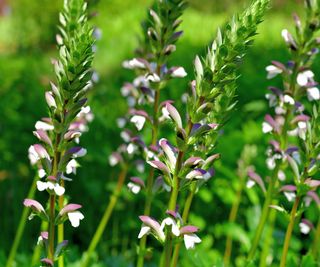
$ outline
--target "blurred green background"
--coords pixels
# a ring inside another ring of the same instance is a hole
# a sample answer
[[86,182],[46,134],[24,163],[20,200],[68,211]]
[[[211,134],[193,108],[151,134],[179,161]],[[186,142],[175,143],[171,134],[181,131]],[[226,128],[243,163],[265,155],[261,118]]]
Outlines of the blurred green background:
[[[10,248],[22,210],[22,202],[28,191],[35,173],[28,163],[27,148],[36,141],[32,133],[36,121],[46,115],[44,93],[49,87],[49,81],[55,78],[50,61],[57,55],[55,47],[56,24],[58,20],[58,12],[62,5],[62,0],[0,0],[0,7],[0,204],[0,266],[3,266]],[[93,25],[102,30],[102,39],[97,42],[97,51],[94,67],[101,78],[90,94],[90,104],[96,119],[90,124],[90,131],[82,137],[81,144],[88,149],[88,154],[81,162],[82,167],[67,190],[73,202],[82,204],[85,219],[78,230],[66,225],[66,235],[73,245],[67,255],[68,262],[77,262],[89,243],[115,184],[117,169],[109,167],[108,156],[121,142],[115,119],[126,111],[126,103],[119,93],[122,83],[133,78],[133,73],[121,68],[122,61],[132,57],[140,30],[140,22],[144,19],[151,0],[101,0],[89,2]],[[190,220],[202,229],[200,235],[203,241],[196,251],[184,254],[181,266],[210,266],[219,262],[224,251],[226,230],[225,224],[237,184],[236,164],[245,143],[258,144],[258,156],[253,162],[260,174],[268,174],[264,164],[267,139],[261,132],[261,122],[268,109],[264,97],[268,85],[277,85],[278,80],[270,82],[266,80],[265,66],[272,60],[287,61],[288,55],[280,33],[283,28],[292,29],[291,12],[296,11],[303,15],[302,1],[288,0],[273,0],[272,7],[259,30],[260,34],[241,67],[238,95],[239,102],[237,110],[222,134],[217,150],[222,153],[222,158],[217,167],[217,174],[199,194],[194,204]],[[189,74],[185,79],[170,83],[162,98],[179,99],[193,77],[192,62],[196,54],[204,55],[207,46],[214,37],[217,27],[229,19],[233,12],[242,10],[250,1],[244,0],[189,0],[190,6],[183,16],[182,28],[184,33],[171,60],[171,65],[183,65]],[[137,216],[141,214],[142,197],[132,196],[125,187],[122,195],[97,251],[97,266],[130,266],[134,258],[140,224]],[[253,229],[262,198],[258,190],[251,190],[244,196],[238,220],[239,226],[234,229],[237,242],[233,259],[238,265],[247,251]],[[27,223],[17,259],[17,266],[29,267],[29,261],[38,236],[40,221],[35,219]],[[291,255],[294,263],[306,244],[295,238]],[[285,227],[279,228],[275,232],[278,242],[274,244],[274,249],[281,244]],[[160,209],[163,205],[160,197],[154,205]],[[284,227],[284,220],[278,215],[279,225]],[[38,194],[36,198],[45,201],[44,194]]]

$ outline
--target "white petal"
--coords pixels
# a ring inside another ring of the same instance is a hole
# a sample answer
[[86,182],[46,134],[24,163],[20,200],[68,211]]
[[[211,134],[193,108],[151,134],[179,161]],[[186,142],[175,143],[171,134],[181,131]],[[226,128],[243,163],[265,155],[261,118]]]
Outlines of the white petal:
[[140,192],[141,188],[140,186],[131,182],[130,181],[127,185],[129,189],[132,193],[137,194]]
[[49,130],[53,130],[54,128],[54,126],[49,124],[42,121],[37,121],[35,125],[35,128],[38,130],[45,130],[45,131]]
[[168,217],[166,218],[162,221],[160,229],[163,231],[164,227],[167,225],[171,225],[172,232],[175,236],[179,236],[180,235],[180,231],[178,226],[177,225],[177,224],[172,218]]
[[37,181],[36,186],[37,184],[37,188],[39,191],[43,191],[47,189],[48,187],[48,186],[47,182]]
[[301,222],[300,224],[299,222],[299,225],[301,233],[306,234],[308,234],[309,233],[311,229],[310,226],[305,223]]
[[249,179],[248,180],[246,184],[247,189],[248,188],[252,188],[255,184],[255,182],[253,180]]
[[262,125],[262,129],[263,133],[268,133],[272,131],[273,129],[273,128],[269,123],[265,122],[263,122]]
[[146,120],[146,118],[142,116],[138,115],[134,115],[131,119],[130,122],[134,123],[138,131],[140,131],[143,127]]
[[131,143],[127,146],[127,153],[130,155],[134,153],[137,149],[137,146]]
[[38,172],[38,176],[41,178],[45,177],[46,173],[44,169],[39,169]]
[[80,224],[80,220],[84,219],[84,215],[81,212],[77,211],[73,211],[75,212],[70,212],[68,213],[68,217],[70,222],[73,227],[78,227]]
[[109,158],[109,162],[110,166],[114,166],[118,164],[119,161],[118,158],[113,155],[110,155]]
[[294,100],[291,96],[287,95],[284,95],[284,102],[290,104],[290,105],[294,105],[295,101]]
[[197,235],[193,234],[185,234],[184,237],[184,241],[186,249],[193,249],[195,244],[196,243],[200,243],[201,241],[201,240]]
[[267,79],[271,79],[279,74],[281,74],[283,71],[279,68],[277,68],[277,67],[273,65],[270,65],[266,67],[266,71],[268,72],[267,77]]
[[316,87],[311,87],[313,88],[308,88],[307,91],[307,96],[309,101],[318,100],[320,99],[320,93],[318,88]]
[[60,196],[64,194],[65,190],[65,188],[56,183],[54,186],[54,190],[56,194],[56,195]]
[[294,192],[284,192],[284,194],[288,201],[291,202],[295,199],[296,195]]
[[302,72],[298,74],[297,79],[297,83],[301,86],[306,86],[308,84],[309,80],[313,78],[314,76],[313,72],[309,70]]
[[34,146],[30,146],[28,150],[28,155],[31,165],[33,165],[37,163],[37,161],[41,160],[40,159],[34,148]]
[[142,237],[150,232],[151,228],[147,226],[142,226],[142,227],[139,233],[138,237],[139,239],[142,238]]
[[70,173],[76,174],[76,168],[79,166],[76,160],[74,159],[73,159],[69,161],[66,167],[66,173],[68,174],[72,174]]
[[289,34],[288,30],[287,29],[283,29],[281,33],[282,37],[284,38],[285,42],[289,42],[290,41]]
[[171,75],[172,77],[176,77],[181,78],[187,76],[187,74],[184,68],[183,67],[179,67],[173,71]]

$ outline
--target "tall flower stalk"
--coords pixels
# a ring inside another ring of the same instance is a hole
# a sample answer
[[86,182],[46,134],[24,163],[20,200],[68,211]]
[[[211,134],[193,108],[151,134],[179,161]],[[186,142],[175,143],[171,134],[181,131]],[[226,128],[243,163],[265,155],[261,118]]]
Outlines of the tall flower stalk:
[[[188,214],[195,194],[203,184],[207,182],[214,174],[213,163],[219,156],[219,154],[213,154],[216,144],[218,133],[228,118],[235,105],[235,96],[238,65],[250,45],[269,2],[265,0],[255,2],[242,14],[234,17],[232,21],[224,27],[223,31],[219,30],[217,36],[203,61],[197,56],[195,60],[196,79],[191,84],[191,92],[187,101],[187,119],[184,127],[183,120],[178,111],[171,103],[166,103],[165,112],[173,123],[176,137],[174,147],[165,137],[159,140],[160,149],[158,159],[147,161],[150,165],[160,172],[166,185],[170,190],[170,197],[166,213],[167,217],[160,223],[147,215],[139,216],[143,224],[139,236],[140,238],[150,233],[164,245],[163,254],[161,261],[161,266],[177,266],[180,245],[177,244],[173,253],[173,245],[183,240],[187,249],[192,248],[202,240],[196,235],[198,228],[187,224]],[[182,218],[177,210],[178,194],[187,189],[189,193]],[[172,259],[172,251],[174,256]]]
[[[124,141],[117,150],[110,155],[109,160],[111,166],[120,165],[121,171],[119,175],[116,188],[110,197],[110,201],[106,208],[103,216],[86,252],[81,266],[84,267],[88,266],[92,254],[101,238],[103,232],[110,218],[122,189],[126,176],[133,173],[136,175],[131,177],[127,187],[136,194],[142,191],[146,191],[145,205],[144,210],[146,214],[150,213],[152,199],[154,193],[154,169],[150,168],[146,181],[139,177],[143,175],[145,168],[144,161],[152,159],[155,155],[155,149],[157,142],[159,129],[163,120],[163,115],[161,115],[161,92],[172,78],[180,78],[187,75],[182,67],[168,67],[168,61],[171,55],[176,49],[176,43],[182,34],[178,29],[181,22],[179,19],[186,6],[185,2],[181,0],[174,0],[162,1],[156,0],[149,12],[148,17],[143,24],[143,36],[140,40],[140,45],[136,51],[137,57],[122,63],[124,67],[135,71],[136,76],[133,82],[126,82],[121,89],[122,95],[127,98],[129,108],[127,114],[117,119],[117,124],[122,130],[120,135]],[[138,266],[144,266],[144,258],[146,251],[146,236],[140,240],[138,255]],[[145,130],[148,127],[151,133],[151,139]]]
[[[308,196],[315,196],[315,190],[319,183],[311,178],[318,173],[319,142],[316,136],[317,128],[318,104],[312,104],[319,102],[319,90],[316,86],[313,73],[310,69],[315,56],[318,52],[319,40],[314,35],[319,29],[319,4],[315,1],[306,1],[306,20],[303,24],[298,16],[294,15],[296,30],[295,38],[286,28],[281,33],[293,58],[286,64],[274,61],[267,68],[269,79],[281,74],[283,81],[283,90],[270,86],[270,92],[267,96],[270,106],[274,108],[274,116],[266,115],[263,125],[263,133],[271,133],[273,140],[270,141],[269,157],[266,164],[273,172],[269,184],[260,219],[248,257],[248,261],[253,261],[266,222],[269,216],[271,207],[281,211],[286,212],[278,203],[276,191],[283,192],[289,201],[294,201],[289,219],[280,266],[285,266],[290,241],[297,214],[301,214],[302,210],[306,208],[305,204],[300,203]],[[281,185],[284,181],[291,184]]]
[[[45,93],[45,97],[49,111],[49,117],[36,122],[34,134],[41,142],[29,147],[29,157],[32,163],[38,167],[40,179],[36,182],[38,191],[46,191],[49,195],[48,206],[46,210],[38,201],[31,199],[24,199],[24,205],[32,210],[30,218],[36,215],[48,223],[48,231],[41,233],[39,240],[46,248],[47,256],[41,260],[43,266],[55,266],[55,261],[59,259],[68,244],[67,240],[60,240],[63,235],[63,227],[60,226],[59,236],[60,242],[56,245],[56,229],[68,219],[73,227],[78,227],[84,216],[79,210],[81,205],[68,203],[62,197],[65,192],[65,183],[71,181],[66,175],[74,173],[78,165],[75,159],[86,154],[86,149],[74,145],[85,130],[87,121],[91,119],[90,108],[86,104],[87,100],[85,96],[92,85],[91,79],[92,73],[91,67],[93,58],[93,29],[88,25],[86,11],[87,4],[82,0],[65,0],[64,9],[60,16],[60,34],[56,35],[59,51],[59,59],[53,62],[58,84],[51,83],[51,90]],[[63,266],[63,262],[59,261],[59,266]]]
[[[239,181],[237,185],[237,189],[235,199],[233,202],[232,207],[230,211],[228,219],[228,223],[231,225],[235,223],[237,217],[242,195],[246,185],[246,178],[250,173],[252,169],[251,163],[253,158],[255,158],[257,154],[257,147],[252,145],[246,145],[243,150],[240,158],[238,161],[237,177]],[[232,248],[233,240],[232,235],[228,234],[227,237],[225,250],[224,257],[224,265],[229,267],[230,259],[232,252]]]

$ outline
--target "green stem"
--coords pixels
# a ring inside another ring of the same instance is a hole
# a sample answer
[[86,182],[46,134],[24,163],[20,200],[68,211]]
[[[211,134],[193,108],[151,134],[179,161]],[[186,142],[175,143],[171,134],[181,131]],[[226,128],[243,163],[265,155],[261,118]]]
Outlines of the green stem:
[[49,200],[50,204],[49,227],[48,235],[49,241],[48,250],[47,255],[48,259],[52,260],[54,263],[54,257],[55,239],[55,201],[56,197],[54,192],[50,195]]
[[[148,216],[150,215],[152,199],[153,197],[153,192],[152,192],[154,180],[154,168],[151,168],[147,179],[146,190],[146,199],[144,209],[144,215]],[[153,109],[153,121],[152,136],[152,140],[151,144],[156,146],[158,135],[158,129],[159,125],[158,120],[158,111],[160,99],[160,90],[156,90],[155,93],[155,99]],[[138,258],[137,263],[137,267],[143,267],[144,265],[144,259],[146,247],[147,236],[145,235],[140,239],[139,248]]]
[[[183,222],[185,223],[187,222],[191,206],[195,193],[197,186],[196,188],[196,183],[193,183],[190,190],[185,203],[183,212],[182,217]],[[175,245],[170,267],[176,267],[178,262],[179,254],[181,246],[182,243],[180,242]]]
[[89,247],[87,251],[84,255],[84,259],[80,267],[84,267],[88,266],[91,256],[100,240],[107,224],[108,223],[112,213],[122,189],[127,174],[128,168],[128,166],[125,166],[120,173],[118,179],[117,186],[115,190],[111,196],[110,199],[109,203],[105,211],[97,229],[90,243]]
[[[24,231],[27,219],[29,212],[29,208],[25,207],[24,206],[23,210],[18,226],[18,227],[12,246],[9,255],[6,265],[6,267],[12,267],[14,262],[15,257]],[[32,199],[34,196],[36,189],[36,183],[38,179],[38,178],[37,174],[34,178],[31,186],[28,193],[27,198]]]
[[295,220],[296,215],[297,211],[300,201],[300,197],[296,197],[292,210],[291,209],[290,221],[286,231],[285,240],[282,253],[281,261],[279,266],[281,267],[285,267],[286,265],[286,261],[289,247],[290,241],[292,234],[294,226]]
[[[58,243],[60,243],[64,241],[64,224],[59,224],[58,227]],[[64,195],[60,196],[59,197],[59,201],[58,199],[59,205],[59,210],[61,210],[64,206]],[[60,267],[64,267],[64,256],[62,255],[61,254],[58,260],[58,266]],[[65,186],[64,180],[61,180],[60,184],[62,187],[66,187]]]
[[[34,250],[33,253],[31,261],[31,265],[32,267],[37,266],[38,266],[38,264],[40,259],[42,247],[39,243],[39,245],[36,245]],[[41,231],[46,231],[48,228],[48,222],[46,221],[42,221],[40,227]]]
[[[241,197],[244,185],[243,179],[241,179],[241,183],[239,188],[237,191],[236,198],[234,202],[233,203],[229,216],[228,222],[231,224],[235,222],[239,207],[241,199]],[[231,253],[232,253],[232,244],[233,240],[231,235],[229,234],[228,234],[226,242],[226,246],[224,256],[224,265],[227,266],[229,265]]]
[[[179,151],[176,163],[175,170],[173,177],[173,183],[168,208],[168,210],[174,211],[176,210],[176,206],[179,190],[179,179],[178,175],[180,171],[184,154],[184,152],[183,151]],[[170,266],[171,259],[172,253],[172,240],[170,231],[167,231],[166,235],[166,239],[165,246],[163,252],[163,256],[165,260],[161,266],[166,267]],[[166,248],[169,247],[170,249]]]
[[268,220],[268,224],[264,242],[263,243],[263,248],[261,253],[259,267],[266,267],[268,262],[267,263],[271,244],[273,240],[273,234],[276,216],[277,215],[277,211],[273,209],[270,212],[270,214]]
[[247,258],[247,261],[250,262],[253,260],[262,234],[266,221],[269,215],[270,209],[269,205],[270,206],[272,202],[272,198],[276,185],[277,178],[279,167],[279,163],[275,168],[268,187],[267,194],[265,199],[264,204],[260,218],[253,240],[252,245]]
[[312,247],[312,253],[316,262],[319,258],[320,250],[319,244],[320,240],[320,217],[319,217],[315,233]]

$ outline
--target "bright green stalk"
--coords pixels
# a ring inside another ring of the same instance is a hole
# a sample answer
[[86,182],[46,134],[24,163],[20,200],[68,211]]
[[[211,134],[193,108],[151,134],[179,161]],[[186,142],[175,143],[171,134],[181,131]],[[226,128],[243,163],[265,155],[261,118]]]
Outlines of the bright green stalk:
[[284,245],[281,258],[280,267],[285,267],[286,265],[286,261],[289,247],[290,241],[292,234],[294,226],[296,215],[301,198],[299,196],[297,197],[296,198],[293,207],[291,211],[290,217],[290,221],[286,232]]
[[[232,224],[233,223],[235,222],[239,207],[241,200],[241,196],[243,191],[244,185],[244,178],[243,176],[240,182],[241,183],[238,190],[237,190],[235,202],[234,200],[229,216],[228,223]],[[232,244],[233,240],[231,235],[229,235],[227,236],[225,252],[224,257],[224,264],[225,266],[229,266],[230,259],[232,250]]]
[[[24,231],[27,220],[28,215],[29,213],[29,209],[25,207],[24,206],[23,210],[18,226],[18,227],[12,246],[9,255],[6,265],[6,267],[13,267],[14,265],[14,261],[16,254],[18,248]],[[28,193],[27,198],[33,198],[35,194],[36,188],[36,183],[38,179],[38,178],[37,174],[34,178]]]
[[269,206],[274,203],[272,203],[273,199],[273,195],[275,191],[277,179],[278,179],[279,164],[277,164],[277,165],[273,172],[268,188],[265,200],[263,206],[262,212],[255,234],[254,238],[252,242],[252,245],[247,258],[247,261],[250,262],[254,259],[255,253],[259,243],[264,227],[269,215],[270,211],[270,207]]
[[[184,207],[182,218],[183,222],[187,223],[192,202],[197,188],[195,182],[191,187],[191,188],[188,194]],[[175,245],[170,267],[176,267],[178,262],[179,254],[181,246],[182,243],[180,242]]]
[[[38,265],[41,254],[42,246],[40,245],[36,245],[34,250],[33,253],[31,260],[31,266],[34,267],[32,266]],[[48,227],[48,223],[46,221],[42,221],[40,227],[41,231],[45,231]]]
[[[147,179],[146,190],[146,198],[144,210],[144,215],[145,215],[149,216],[151,211],[151,205],[153,196],[152,187],[153,189],[154,177],[154,168],[150,168],[149,174]],[[160,97],[160,90],[156,90],[155,93],[155,99],[153,109],[153,122],[154,122],[152,130],[152,143],[150,144],[154,145],[157,143],[158,135],[158,112]],[[146,247],[147,236],[143,236],[140,241],[139,246],[139,250],[137,263],[137,267],[143,267],[144,263],[144,258]]]
[[265,237],[264,241],[263,242],[263,248],[260,256],[260,260],[259,267],[266,267],[267,265],[267,259],[269,255],[270,247],[273,240],[273,234],[275,223],[277,212],[275,209],[272,209],[269,216],[268,221]]
[[84,259],[81,265],[81,267],[87,267],[89,264],[92,254],[95,250],[96,247],[99,242],[106,227],[116,204],[120,194],[127,174],[128,168],[127,166],[124,166],[119,175],[117,184],[116,188],[110,198],[110,200],[97,229],[90,243],[89,247],[87,251],[84,255]]

